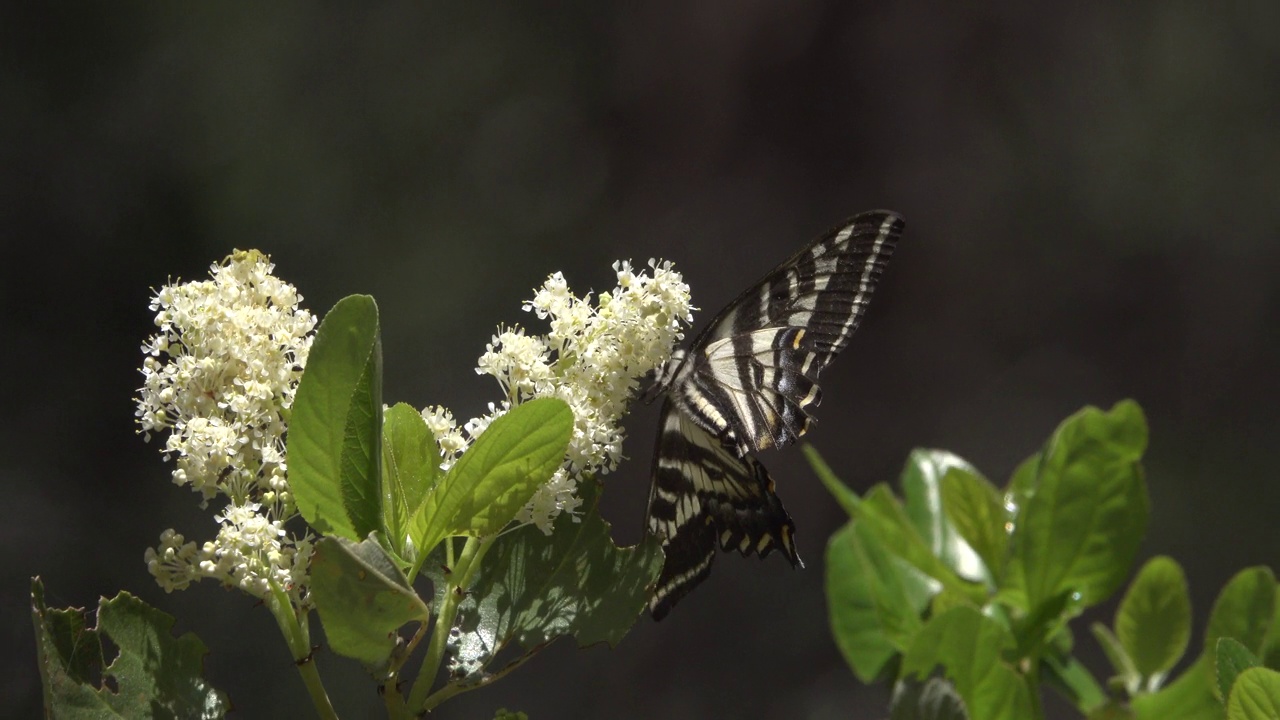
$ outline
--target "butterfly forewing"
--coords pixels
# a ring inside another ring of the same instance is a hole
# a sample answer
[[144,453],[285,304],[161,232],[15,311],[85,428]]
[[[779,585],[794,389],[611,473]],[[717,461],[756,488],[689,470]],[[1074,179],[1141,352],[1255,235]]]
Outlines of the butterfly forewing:
[[904,225],[900,216],[887,212],[869,212],[856,217],[818,238],[737,298],[695,342],[686,361],[690,366],[683,376],[708,396],[722,399],[724,424],[706,429],[734,443],[742,454],[792,443],[807,429],[810,412],[819,402],[818,375],[846,345],[858,325]]
[[649,609],[659,619],[709,573],[717,548],[764,555],[778,547],[794,564],[799,562],[792,541],[794,524],[774,492],[772,479],[752,454],[765,448],[786,446],[807,432],[812,410],[822,400],[817,376],[850,341],[903,228],[903,218],[892,212],[876,211],[860,214],[812,242],[731,302],[695,340],[687,353],[678,353],[661,377],[658,389],[666,389],[649,503],[649,531],[663,538],[666,560]]

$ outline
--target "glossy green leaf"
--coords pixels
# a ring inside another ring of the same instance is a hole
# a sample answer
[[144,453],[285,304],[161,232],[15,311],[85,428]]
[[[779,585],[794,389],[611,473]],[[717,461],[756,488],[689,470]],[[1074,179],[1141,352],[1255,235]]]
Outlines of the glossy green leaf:
[[[610,527],[600,516],[596,506],[599,490],[596,483],[586,482],[578,488],[584,506],[576,518],[564,513],[555,522],[549,537],[530,525],[498,537],[481,562],[479,570],[459,607],[458,633],[450,639],[451,670],[469,676],[480,672],[498,653],[515,642],[528,653],[561,636],[573,636],[580,647],[602,642],[615,646],[635,623],[660,572],[664,560],[659,540],[649,536],[638,546],[619,548],[611,540]],[[446,586],[438,561],[424,566],[438,588]]]
[[999,491],[975,470],[967,467],[955,467],[948,469],[941,481],[941,495],[943,506],[951,524],[978,556],[987,572],[987,578],[992,581],[998,580],[1003,571],[1008,550],[1009,536],[1006,526],[1006,513]]
[[1266,567],[1260,566],[1242,570],[1231,579],[1219,594],[1211,611],[1205,635],[1204,652],[1211,655],[1215,652],[1218,638],[1229,637],[1238,641],[1255,654],[1261,651],[1276,613],[1276,582],[1272,571]]
[[435,439],[419,412],[405,403],[399,403],[385,412],[382,438],[383,442],[382,511],[388,542],[402,558],[411,560],[410,519],[442,476],[440,465],[442,461]]
[[381,364],[378,311],[371,296],[351,296],[339,301],[321,322],[295,397],[288,435],[289,482],[299,510],[310,525],[325,534],[359,540],[380,529],[380,434],[382,425]]
[[1089,406],[1062,423],[1048,442],[1038,468],[1033,492],[1020,513],[1012,543],[1023,577],[1030,608],[1068,590],[1078,592],[1085,607],[1102,601],[1124,581],[1147,526],[1148,502],[1140,464],[1147,437],[1146,422],[1138,405],[1131,401],[1120,401],[1108,413]]
[[1164,676],[1182,656],[1190,640],[1191,628],[1191,609],[1186,577],[1178,563],[1170,558],[1159,555],[1145,564],[1126,592],[1117,610],[1114,623],[1116,635],[1131,661],[1136,672],[1148,679],[1148,688],[1158,687]]
[[846,512],[855,520],[858,516],[858,510],[862,502],[856,493],[845,485],[834,473],[814,447],[805,442],[801,447],[803,452],[811,467],[819,479]]
[[971,717],[989,720],[1023,720],[1032,717],[1032,699],[1020,675],[1003,658],[1003,653],[1014,646],[1014,638],[999,622],[970,607],[956,607],[931,619],[917,636],[903,660],[902,674],[924,678],[941,664],[946,677],[953,682]]
[[921,614],[938,588],[937,583],[886,549],[877,537],[858,521],[851,521],[832,536],[827,547],[825,580],[829,615],[833,636],[837,645],[857,677],[864,682],[871,682],[879,676],[890,659],[907,648],[923,624]]
[[978,472],[963,459],[946,451],[915,449],[910,455],[900,477],[906,514],[933,554],[960,577],[975,582],[988,582],[991,576],[988,568],[955,525],[955,518],[945,509],[942,485],[944,476],[952,472],[976,476]]
[[1227,706],[1227,720],[1274,720],[1280,717],[1280,673],[1267,668],[1255,667],[1242,672],[1233,687]]
[[396,563],[373,538],[358,543],[339,537],[325,537],[317,542],[311,564],[312,594],[330,645],[336,653],[356,659],[368,666],[377,667],[385,663],[396,646],[396,631],[411,621],[426,622],[430,614],[428,606],[414,591]]
[[860,507],[860,522],[865,531],[874,536],[884,548],[939,583],[939,589],[946,587],[980,602],[985,599],[985,591],[978,585],[964,581],[936,556],[932,553],[928,544],[916,529],[901,504],[886,485],[881,484],[872,488],[866,495]]
[[518,405],[491,423],[427,496],[421,507],[411,520],[415,545],[424,556],[443,539],[450,536],[484,536],[494,534],[506,526],[561,465],[573,430],[574,416],[566,403],[556,398],[540,398]]
[[1261,661],[1251,651],[1238,641],[1224,636],[1218,640],[1216,647],[1215,665],[1219,694],[1224,700],[1230,697],[1232,687],[1240,674],[1249,668],[1261,666]]
[[934,677],[922,682],[911,678],[898,682],[895,686],[891,706],[890,720],[969,720],[963,701],[951,683],[941,678]]
[[[173,618],[125,592],[99,603],[97,629],[86,628],[83,609],[47,609],[42,584],[37,577],[31,584],[31,606],[37,644],[38,662],[44,686],[46,715],[59,718],[222,718],[230,707],[225,695],[210,686],[202,677],[203,659],[208,649],[192,632],[173,638]],[[119,653],[105,668],[102,638],[108,638]]]

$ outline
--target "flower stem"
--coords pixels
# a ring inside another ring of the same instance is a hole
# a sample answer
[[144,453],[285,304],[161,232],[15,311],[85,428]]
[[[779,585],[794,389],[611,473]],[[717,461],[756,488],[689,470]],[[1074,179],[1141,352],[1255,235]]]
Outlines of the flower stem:
[[471,579],[496,537],[480,538],[471,537],[467,540],[450,576],[458,581],[449,583],[445,589],[431,637],[426,657],[413,684],[407,707],[415,711],[425,711],[424,704],[442,664],[450,631],[453,626],[459,604]]
[[308,630],[295,611],[287,593],[273,582],[271,586],[272,590],[272,600],[267,603],[285,638],[291,654],[314,705],[318,716],[324,720],[339,720],[324,688],[312,655]]

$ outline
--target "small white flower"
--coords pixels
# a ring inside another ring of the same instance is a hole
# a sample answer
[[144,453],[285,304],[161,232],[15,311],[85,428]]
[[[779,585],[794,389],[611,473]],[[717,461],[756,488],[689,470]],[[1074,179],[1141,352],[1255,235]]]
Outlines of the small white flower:
[[162,533],[160,546],[146,551],[147,566],[165,590],[182,589],[198,578],[211,577],[265,599],[273,581],[286,589],[297,606],[306,605],[306,563],[310,555],[310,538],[288,539],[282,525],[297,514],[287,484],[284,437],[288,413],[312,343],[316,318],[299,305],[302,299],[294,287],[271,274],[274,265],[259,251],[239,251],[212,267],[208,281],[169,284],[157,290],[150,305],[159,331],[142,345],[144,383],[136,403],[139,430],[148,440],[153,432],[169,432],[161,453],[176,461],[171,479],[199,493],[205,503],[220,495],[231,499],[227,510],[215,519],[222,525],[216,540],[198,546],[171,530]]
[[561,272],[552,273],[522,309],[550,322],[547,336],[528,335],[522,328],[500,329],[477,362],[477,373],[495,376],[507,397],[503,409],[465,423],[468,438],[474,440],[496,416],[511,406],[537,397],[557,397],[567,402],[574,414],[574,429],[563,467],[537,494],[517,519],[550,532],[552,521],[562,512],[573,512],[580,504],[575,491],[582,476],[609,473],[620,462],[625,433],[620,424],[641,377],[666,362],[693,316],[688,287],[669,262],[648,261],[649,272],[636,273],[628,260],[613,263],[618,287],[599,294],[593,306],[590,293],[580,298],[572,294]]

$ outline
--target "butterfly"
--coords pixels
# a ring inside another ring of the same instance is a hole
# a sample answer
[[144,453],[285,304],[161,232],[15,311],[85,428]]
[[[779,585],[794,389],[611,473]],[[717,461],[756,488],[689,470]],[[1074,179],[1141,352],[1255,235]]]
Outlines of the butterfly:
[[763,557],[777,549],[795,566],[802,565],[793,542],[795,525],[776,494],[773,480],[754,454],[762,450],[787,446],[806,433],[821,397],[817,376],[847,344],[857,326],[904,227],[902,217],[888,210],[858,214],[810,243],[736,298],[695,339],[687,351],[676,350],[647,393],[651,398],[665,394],[654,456],[646,530],[662,539],[666,559],[648,605],[652,617],[659,620],[709,574],[718,549]]

